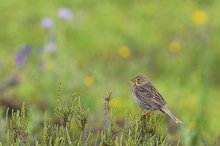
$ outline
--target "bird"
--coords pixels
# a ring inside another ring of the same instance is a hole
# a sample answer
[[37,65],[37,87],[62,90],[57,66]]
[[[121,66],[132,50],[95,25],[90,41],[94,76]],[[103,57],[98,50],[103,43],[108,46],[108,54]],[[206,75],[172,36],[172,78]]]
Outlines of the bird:
[[167,104],[163,97],[161,95],[154,86],[153,86],[148,78],[141,75],[140,75],[130,80],[134,83],[132,91],[132,95],[134,99],[134,100],[139,107],[145,111],[146,111],[145,116],[151,112],[153,110],[151,109],[162,111],[160,112],[165,113],[177,123],[182,123],[179,119],[175,117],[169,109]]

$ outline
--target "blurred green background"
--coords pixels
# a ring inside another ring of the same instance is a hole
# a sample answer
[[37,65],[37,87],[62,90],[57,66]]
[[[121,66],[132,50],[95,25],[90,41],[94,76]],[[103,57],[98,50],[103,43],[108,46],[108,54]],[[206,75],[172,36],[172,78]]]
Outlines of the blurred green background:
[[[166,100],[171,110],[184,123],[178,126],[165,115],[163,121],[164,127],[168,127],[169,139],[172,143],[180,140],[181,145],[201,144],[205,141],[211,145],[219,144],[220,128],[220,118],[218,109],[220,101],[219,95],[220,79],[220,42],[219,38],[220,28],[219,10],[220,1],[190,0],[171,1],[159,0],[146,1],[142,0],[97,1],[73,0],[60,1],[56,0],[38,1],[25,0],[21,1],[11,0],[2,0],[0,8],[0,110],[2,114],[0,130],[1,134],[5,134],[4,120],[6,107],[19,109],[24,101],[28,111],[32,114],[30,123],[32,132],[36,137],[38,128],[44,119],[44,114],[46,110],[52,113],[56,103],[57,87],[62,83],[63,100],[68,101],[74,93],[81,97],[83,108],[91,111],[90,120],[94,121],[99,119],[103,108],[103,96],[111,92],[114,97],[110,105],[116,108],[115,113],[117,121],[123,121],[126,110],[128,115],[135,115],[139,110],[131,95],[132,83],[130,79],[138,75],[146,75]],[[5,141],[5,136],[1,136],[0,141]]]

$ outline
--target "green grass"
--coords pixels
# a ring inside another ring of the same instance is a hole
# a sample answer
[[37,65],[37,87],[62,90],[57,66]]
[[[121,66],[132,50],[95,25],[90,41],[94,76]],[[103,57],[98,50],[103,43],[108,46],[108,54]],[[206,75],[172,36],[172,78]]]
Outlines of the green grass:
[[[71,94],[77,93],[81,98],[82,108],[91,110],[92,119],[96,119],[100,113],[103,95],[111,92],[115,99],[110,105],[117,108],[115,116],[118,120],[123,119],[125,110],[129,114],[133,115],[139,110],[132,99],[131,92],[132,85],[130,79],[140,74],[147,76],[158,90],[164,97],[170,108],[183,123],[181,127],[171,135],[171,141],[180,139],[181,143],[187,145],[202,143],[202,135],[208,144],[213,144],[219,135],[219,113],[217,109],[220,99],[218,99],[220,78],[219,43],[218,39],[219,29],[218,11],[220,2],[216,1],[172,1],[168,2],[164,0],[160,1],[100,1],[48,1],[42,2],[28,1],[18,2],[13,0],[9,1],[3,0],[0,9],[0,52],[0,75],[1,87],[15,72],[18,76],[19,85],[0,91],[2,101],[6,99],[13,105],[20,107],[24,101],[28,109],[36,111],[41,117],[45,110],[52,112],[56,104],[56,90],[59,84],[62,83],[64,96],[64,100],[68,100]],[[32,46],[32,52],[26,56],[26,66],[20,71],[18,66],[14,61],[14,57],[26,43]],[[71,10],[74,15],[73,21],[66,21],[58,18],[57,14],[60,7],[65,7]],[[206,23],[201,25],[195,24],[192,19],[193,14],[199,10],[204,11],[208,18]],[[39,53],[41,48],[45,48],[51,35],[55,37],[56,50],[52,53],[47,52]],[[44,30],[40,24],[43,17],[52,17],[55,26],[48,30]],[[118,55],[118,49],[123,46],[127,46],[132,53],[128,58],[123,58]],[[95,83],[91,86],[86,86],[84,80],[86,76],[92,76]],[[176,41],[179,45],[177,52],[170,51],[170,45]],[[174,125],[164,116],[164,126]],[[0,112],[4,113],[6,106],[1,100]],[[46,68],[40,69],[39,64],[43,60]],[[3,133],[5,127],[1,127],[0,131]]]

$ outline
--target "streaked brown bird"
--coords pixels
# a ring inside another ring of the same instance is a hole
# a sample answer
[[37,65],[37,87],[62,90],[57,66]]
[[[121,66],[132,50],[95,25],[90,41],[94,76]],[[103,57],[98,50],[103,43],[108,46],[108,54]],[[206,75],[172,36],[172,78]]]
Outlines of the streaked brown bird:
[[182,123],[179,119],[174,116],[170,110],[169,110],[166,102],[160,94],[147,78],[143,76],[140,75],[131,80],[134,84],[132,91],[132,94],[134,99],[138,106],[144,110],[144,111],[148,111],[143,115],[146,115],[150,113],[152,108],[153,109],[155,110],[159,110],[164,113],[165,113],[171,117],[176,123]]

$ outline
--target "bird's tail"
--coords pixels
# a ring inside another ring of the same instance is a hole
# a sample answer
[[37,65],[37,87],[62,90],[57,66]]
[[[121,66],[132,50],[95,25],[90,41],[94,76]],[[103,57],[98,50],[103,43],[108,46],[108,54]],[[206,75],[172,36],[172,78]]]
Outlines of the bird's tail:
[[164,111],[167,115],[171,116],[169,117],[171,118],[177,123],[182,123],[179,119],[175,117],[172,113],[167,107],[163,107],[162,109],[161,107],[162,111]]

